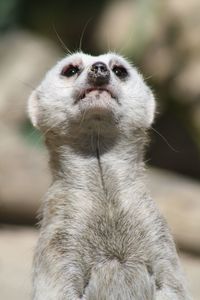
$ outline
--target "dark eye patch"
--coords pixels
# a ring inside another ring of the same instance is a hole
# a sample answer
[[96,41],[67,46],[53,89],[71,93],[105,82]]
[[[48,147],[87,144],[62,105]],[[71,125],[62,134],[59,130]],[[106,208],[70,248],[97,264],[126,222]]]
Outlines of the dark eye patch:
[[125,67],[124,67],[120,65],[118,66],[119,65],[115,65],[112,70],[113,72],[118,78],[122,79],[126,79],[128,76],[128,72]]
[[75,66],[71,64],[66,66],[62,69],[61,74],[62,76],[67,77],[68,77],[68,78],[73,76],[79,73],[80,70],[78,66]]

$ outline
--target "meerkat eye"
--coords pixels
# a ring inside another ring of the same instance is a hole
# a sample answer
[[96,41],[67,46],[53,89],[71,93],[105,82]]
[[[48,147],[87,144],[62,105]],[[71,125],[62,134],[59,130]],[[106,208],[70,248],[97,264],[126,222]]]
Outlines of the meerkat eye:
[[62,69],[61,75],[67,77],[71,77],[75,75],[79,72],[79,70],[78,66],[70,65],[66,66]]
[[112,70],[116,76],[120,78],[120,79],[124,79],[128,76],[128,72],[127,72],[126,68],[125,68],[122,66],[114,66]]

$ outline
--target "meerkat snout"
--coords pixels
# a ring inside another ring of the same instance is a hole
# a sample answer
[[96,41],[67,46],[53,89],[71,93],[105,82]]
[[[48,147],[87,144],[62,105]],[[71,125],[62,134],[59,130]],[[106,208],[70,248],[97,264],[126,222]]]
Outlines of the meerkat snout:
[[95,62],[91,67],[88,72],[88,82],[96,86],[101,86],[109,83],[110,76],[110,72],[105,63],[101,62]]

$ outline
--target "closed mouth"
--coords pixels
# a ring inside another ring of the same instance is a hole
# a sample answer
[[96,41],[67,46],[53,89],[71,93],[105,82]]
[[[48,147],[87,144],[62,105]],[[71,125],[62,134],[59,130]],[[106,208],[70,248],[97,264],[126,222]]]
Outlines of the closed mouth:
[[113,93],[112,91],[106,88],[100,88],[94,87],[92,88],[88,88],[82,91],[79,95],[76,100],[76,103],[82,100],[87,97],[88,94],[94,91],[100,92],[98,93],[100,94],[102,93],[105,92],[110,95],[111,98],[115,100],[117,100],[117,98]]

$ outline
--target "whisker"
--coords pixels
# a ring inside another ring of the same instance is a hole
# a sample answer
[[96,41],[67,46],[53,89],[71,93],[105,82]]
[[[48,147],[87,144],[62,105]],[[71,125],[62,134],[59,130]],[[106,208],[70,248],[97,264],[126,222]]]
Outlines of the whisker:
[[30,133],[26,136],[29,138],[33,138],[34,136],[37,137],[37,141],[36,139],[35,142],[33,143],[34,147],[36,145],[40,145],[43,139],[43,137],[40,131],[36,129],[33,127],[31,133]]
[[93,18],[94,17],[90,17],[87,21],[83,28],[80,39],[79,46],[79,51],[82,51],[81,47],[82,49],[82,46],[83,38],[86,31],[88,25],[91,21]]
[[21,83],[26,87],[32,90],[32,91],[37,87],[35,87],[29,83],[19,78],[16,78],[15,76],[15,80],[20,82]]
[[144,80],[147,80],[152,78],[156,75],[151,74],[153,75],[150,75],[146,77],[144,77]]
[[53,129],[57,127],[56,126],[59,124],[59,120],[58,122],[55,122],[51,127],[46,130],[47,131],[42,132],[43,137],[44,136]]
[[108,52],[111,52],[110,41],[110,36],[108,31],[107,30],[106,36],[106,40]]
[[72,53],[69,49],[65,44],[60,36],[57,31],[54,24],[52,24],[53,30],[57,37],[57,38],[59,41],[64,50],[67,50],[67,54],[72,54]]
[[85,109],[82,116],[79,126],[80,128],[82,126],[82,122],[83,123],[87,112],[86,109]]
[[167,145],[171,150],[177,153],[181,151],[176,150],[171,144],[170,146],[170,144],[166,138],[154,128],[151,126],[151,129],[160,136]]

